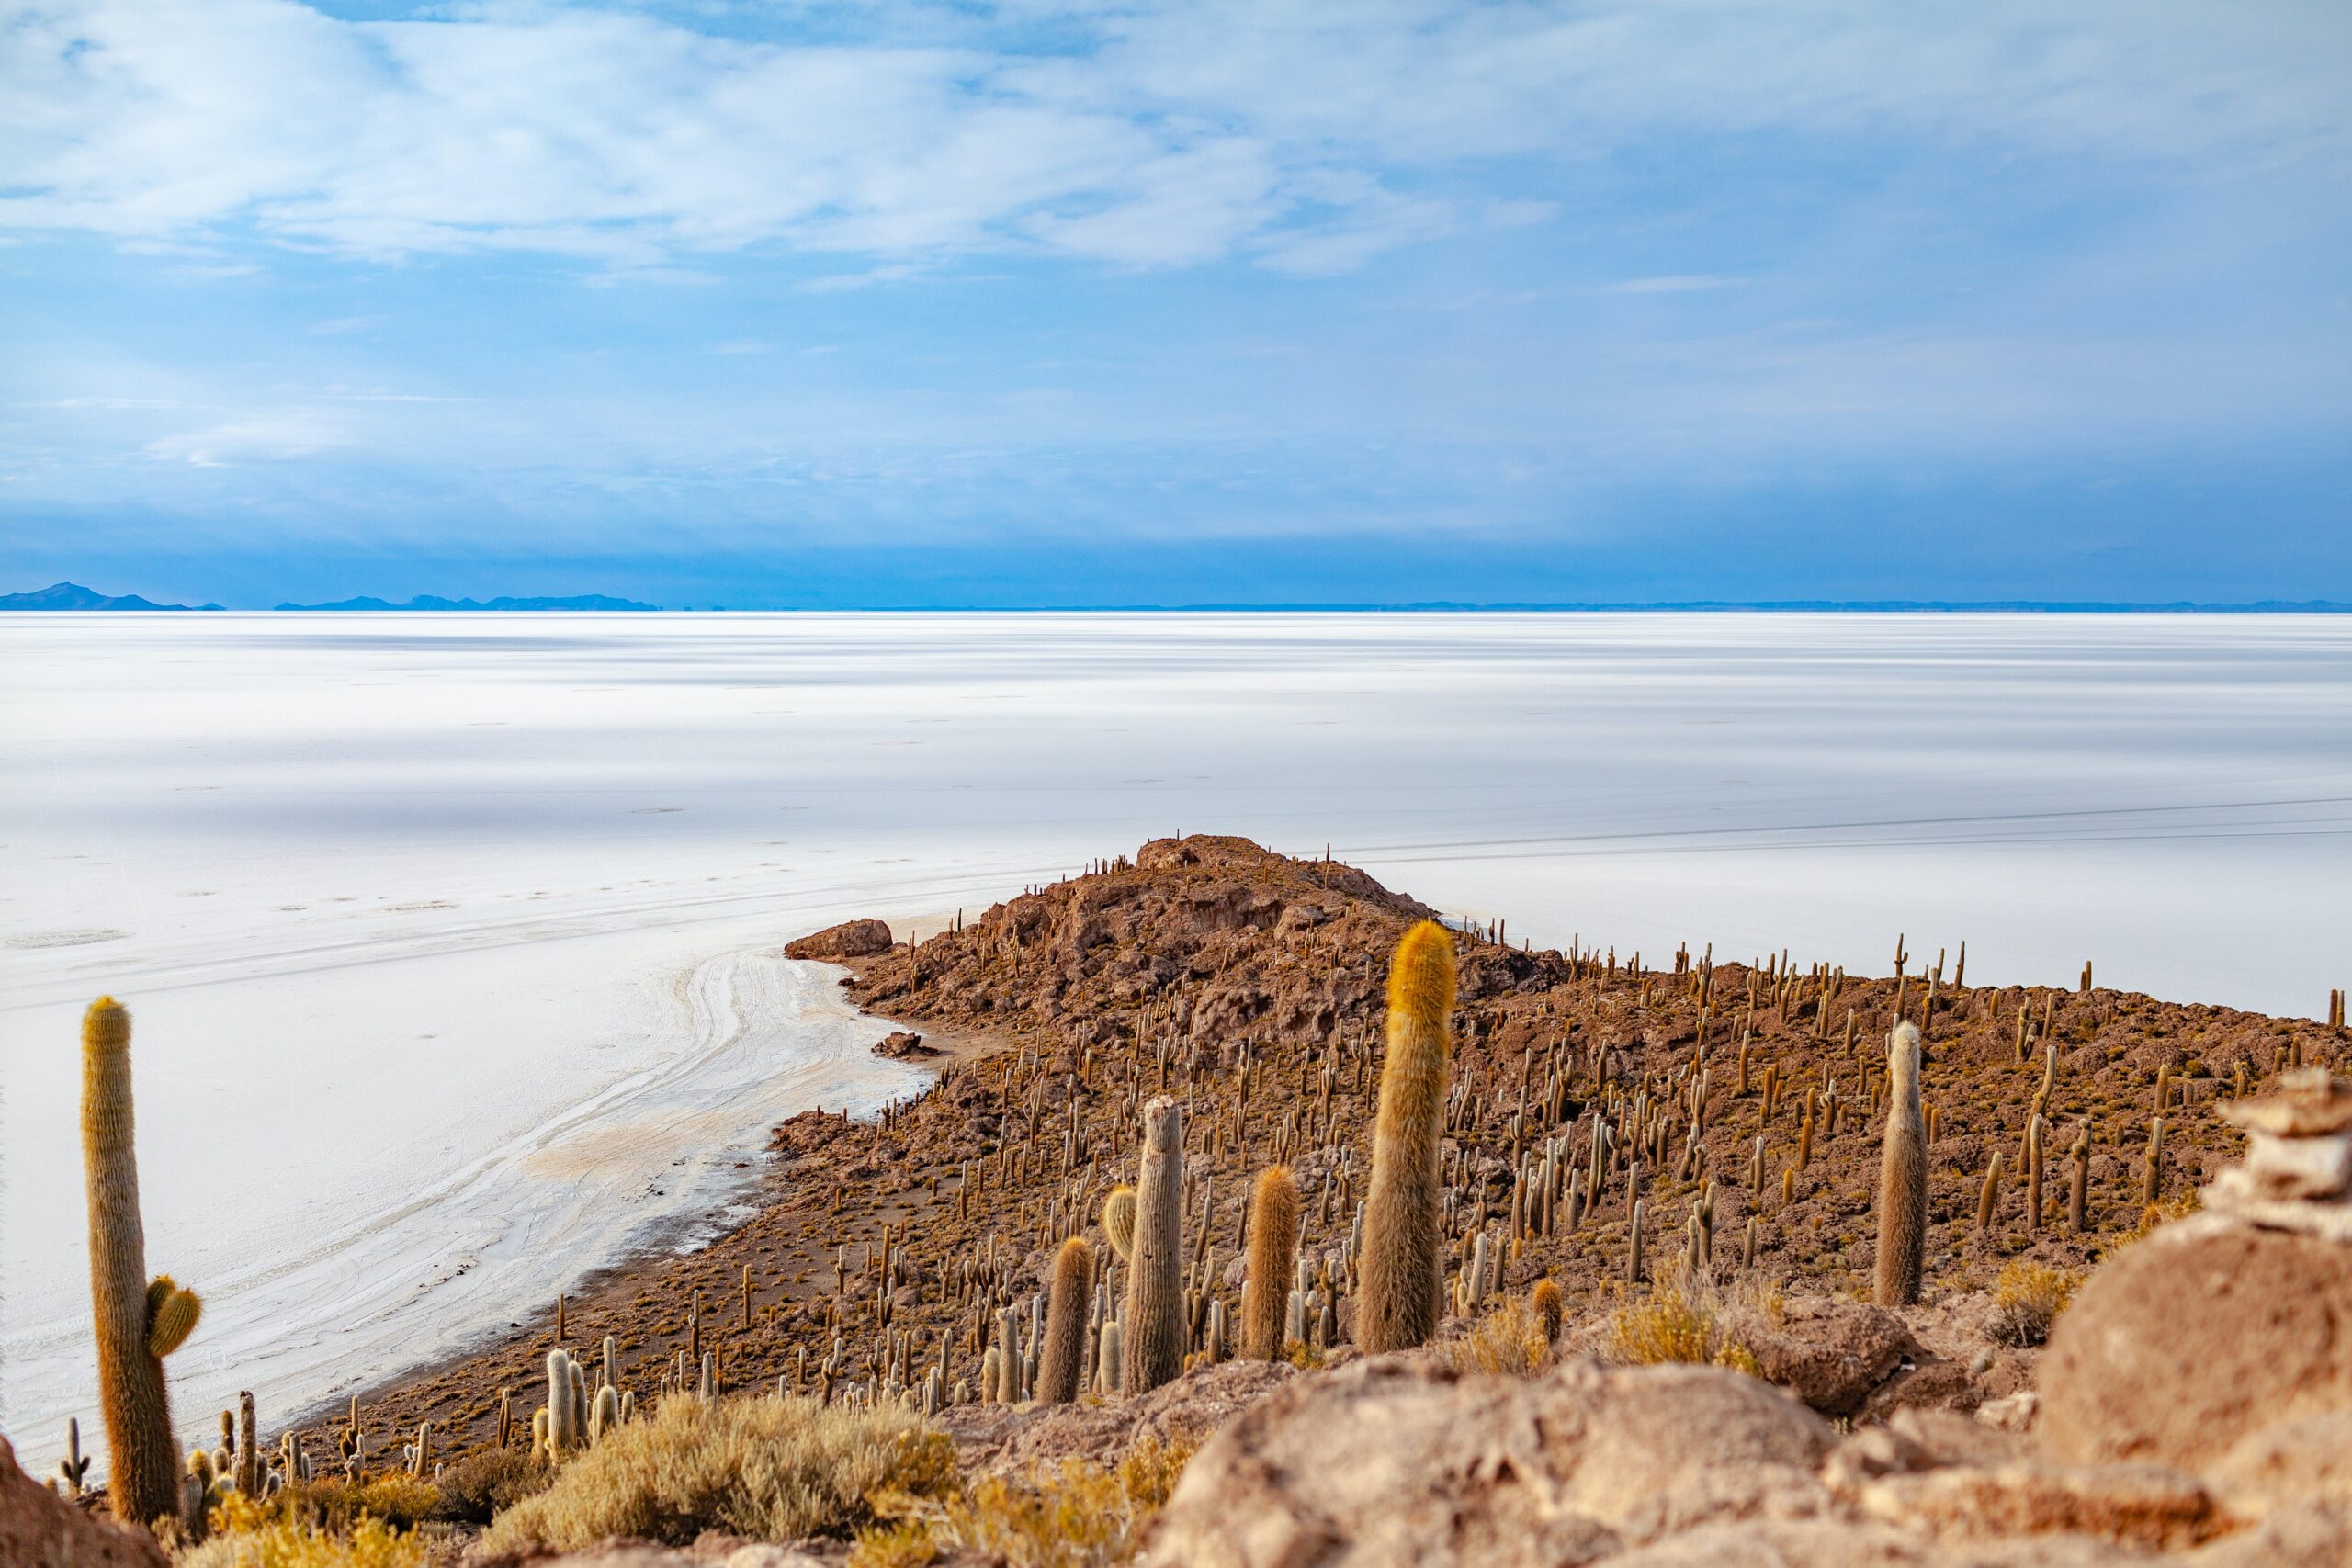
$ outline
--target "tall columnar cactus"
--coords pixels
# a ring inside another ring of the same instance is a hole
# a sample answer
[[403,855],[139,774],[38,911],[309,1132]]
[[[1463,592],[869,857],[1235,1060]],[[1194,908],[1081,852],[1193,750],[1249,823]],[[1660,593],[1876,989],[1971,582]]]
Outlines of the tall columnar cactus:
[[1917,1029],[1906,1021],[1894,1029],[1888,1048],[1889,1095],[1878,1203],[1878,1235],[1873,1299],[1882,1306],[1917,1304],[1921,1291],[1927,1217],[1926,1131],[1920,1092],[1921,1046]]
[[1440,1157],[1450,1057],[1450,1022],[1455,990],[1453,950],[1446,931],[1435,922],[1423,921],[1406,933],[1394,956],[1389,980],[1385,1055],[1381,1078],[1363,1240],[1356,1338],[1364,1350],[1375,1353],[1419,1347],[1434,1334],[1442,1313]]
[[1040,1404],[1057,1404],[1074,1402],[1080,1390],[1088,1336],[1087,1315],[1092,1293],[1093,1258],[1091,1248],[1080,1237],[1066,1239],[1057,1257],[1051,1280],[1046,1326],[1035,1396]]
[[1190,1336],[1182,1287],[1182,1253],[1181,1229],[1183,1170],[1182,1115],[1174,1103],[1163,1096],[1151,1100],[1143,1110],[1144,1136],[1136,1201],[1136,1222],[1123,1313],[1123,1391],[1131,1395],[1148,1393],[1177,1376]]
[[116,1517],[141,1527],[180,1514],[180,1464],[170,1416],[162,1359],[185,1343],[201,1314],[199,1298],[164,1277],[147,1280],[136,1163],[128,1012],[109,996],[92,1003],[84,1019],[82,1125],[89,1231],[89,1257],[101,1404],[107,1433],[110,1463],[109,1495]]
[[1102,1219],[1106,1236],[1115,1255],[1122,1263],[1129,1262],[1132,1255],[1136,1220],[1136,1189],[1123,1184],[1114,1189],[1104,1202]]
[[1249,1359],[1276,1360],[1283,1355],[1286,1317],[1295,1265],[1300,1201],[1295,1182],[1288,1167],[1277,1165],[1261,1171],[1255,1184],[1250,1214],[1249,1257],[1241,1309],[1241,1356]]

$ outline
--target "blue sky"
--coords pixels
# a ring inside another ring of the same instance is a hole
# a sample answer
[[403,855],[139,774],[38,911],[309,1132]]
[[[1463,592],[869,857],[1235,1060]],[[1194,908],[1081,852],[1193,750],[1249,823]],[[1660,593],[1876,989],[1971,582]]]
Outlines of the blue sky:
[[2336,2],[1887,5],[1615,0],[1581,4],[555,5],[28,4],[0,22],[0,589],[72,578],[108,591],[245,604],[357,594],[618,592],[671,604],[806,605],[1851,598],[2352,599],[2352,7]]

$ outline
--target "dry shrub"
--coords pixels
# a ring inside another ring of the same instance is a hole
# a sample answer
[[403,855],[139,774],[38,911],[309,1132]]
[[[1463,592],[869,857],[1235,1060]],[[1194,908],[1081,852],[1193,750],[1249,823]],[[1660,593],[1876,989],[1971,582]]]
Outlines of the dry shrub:
[[2043,1344],[2057,1315],[2064,1309],[2083,1278],[2079,1273],[2020,1258],[2004,1266],[1993,1290],[1996,1312],[1993,1330],[1995,1337],[2023,1348]]
[[555,1478],[552,1467],[535,1452],[518,1448],[482,1450],[444,1468],[435,1483],[440,1497],[433,1517],[480,1528],[520,1501],[546,1490]]
[[1717,1284],[1710,1274],[1678,1269],[1660,1277],[1646,1299],[1620,1307],[1611,1315],[1606,1354],[1620,1364],[1652,1365],[1672,1362],[1717,1365],[1756,1376],[1758,1364],[1747,1341],[1782,1324],[1785,1303],[1779,1291],[1746,1276],[1728,1290]]
[[481,1540],[484,1551],[576,1551],[610,1537],[629,1537],[684,1546],[709,1529],[779,1543],[806,1536],[845,1533],[868,1519],[868,1497],[885,1490],[918,1497],[944,1492],[953,1481],[953,1445],[907,1410],[892,1407],[854,1410],[806,1399],[763,1396],[706,1403],[687,1396],[664,1400],[651,1418],[627,1423],[560,1468],[550,1487],[499,1514]]
[[876,1501],[888,1522],[860,1534],[850,1568],[919,1568],[946,1551],[968,1551],[1015,1568],[1109,1568],[1130,1562],[1141,1544],[1144,1532],[1167,1501],[1197,1444],[1190,1438],[1165,1442],[1150,1437],[1135,1446],[1114,1471],[1075,1457],[1025,1480],[985,1475],[944,1498],[888,1496]]
[[1463,1336],[1434,1347],[1435,1359],[1456,1373],[1483,1373],[1525,1378],[1540,1372],[1552,1363],[1552,1347],[1543,1318],[1526,1300],[1511,1296],[1501,1303]]

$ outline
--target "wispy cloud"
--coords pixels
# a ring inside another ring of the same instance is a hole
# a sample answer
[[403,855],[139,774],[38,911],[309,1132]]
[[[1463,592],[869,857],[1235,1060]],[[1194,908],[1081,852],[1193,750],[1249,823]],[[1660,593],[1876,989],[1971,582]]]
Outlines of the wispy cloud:
[[1669,275],[1629,279],[1605,286],[1603,291],[1621,294],[1673,294],[1707,291],[1740,286],[1746,279],[1716,275]]
[[160,6],[133,0],[38,0],[0,35],[1,227],[97,231],[131,242],[183,241],[244,226],[289,244],[378,257],[467,251],[543,250],[656,278],[688,256],[763,245],[899,259],[982,250],[1039,250],[1148,268],[1244,255],[1291,272],[1340,270],[1469,221],[1541,221],[1555,209],[1532,193],[1505,194],[1486,219],[1410,187],[1418,173],[1467,160],[1580,160],[1679,128],[1802,135],[1863,132],[2154,159],[2230,151],[2242,160],[2347,159],[2341,118],[2352,8],[2018,3],[1867,10],[1802,0],[1765,7],[1717,0],[1611,0],[1583,6],[1226,0],[1221,4],[1017,5],[979,12],[886,4],[823,34],[826,13],[786,13],[765,39],[687,26],[692,13],[487,4],[384,22],[339,19],[287,0]]
[[347,444],[348,433],[334,422],[312,414],[294,413],[223,423],[207,429],[166,435],[146,445],[146,456],[160,462],[185,464],[198,468],[219,468],[251,462],[281,462],[318,457]]

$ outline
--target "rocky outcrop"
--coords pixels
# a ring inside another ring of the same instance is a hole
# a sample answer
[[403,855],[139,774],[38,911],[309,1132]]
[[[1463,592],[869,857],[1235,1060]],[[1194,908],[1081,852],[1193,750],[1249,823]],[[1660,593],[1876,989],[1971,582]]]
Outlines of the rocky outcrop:
[[126,1529],[85,1512],[21,1472],[8,1440],[0,1437],[0,1563],[9,1568],[165,1568],[166,1558],[153,1538],[143,1531]]
[[2292,1075],[2282,1093],[2223,1111],[2252,1134],[2245,1166],[2223,1171],[2205,1191],[2205,1213],[2158,1230],[2102,1266],[2060,1320],[2040,1370],[2038,1436],[2046,1452],[2070,1462],[2131,1461],[2198,1469],[2219,1460],[2265,1427],[2352,1408],[2352,1090],[2317,1069]]
[[944,1055],[940,1049],[924,1043],[922,1034],[910,1031],[895,1031],[875,1044],[873,1055],[888,1059],[916,1061],[933,1060]]
[[1612,1371],[1582,1359],[1535,1381],[1453,1376],[1410,1356],[1377,1358],[1282,1389],[1239,1417],[1194,1458],[1155,1532],[1146,1562],[1170,1568],[1338,1568],[1343,1564],[1546,1564],[1591,1561],[1702,1521],[1752,1517],[1802,1518],[1826,1507],[1829,1496],[1813,1474],[1836,1440],[1829,1426],[1793,1400],[1756,1380],[1710,1369],[1680,1367]]
[[873,919],[860,919],[846,921],[788,942],[784,949],[786,958],[831,962],[876,956],[889,952],[894,944],[891,931],[885,922]]

